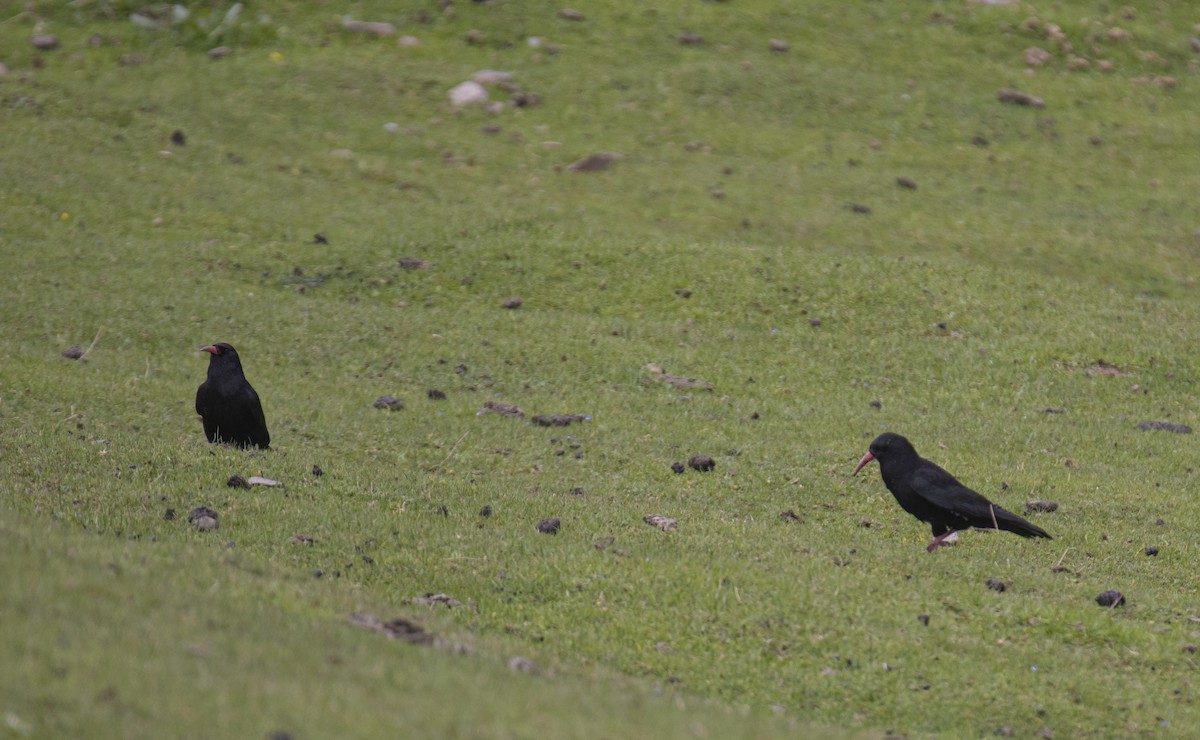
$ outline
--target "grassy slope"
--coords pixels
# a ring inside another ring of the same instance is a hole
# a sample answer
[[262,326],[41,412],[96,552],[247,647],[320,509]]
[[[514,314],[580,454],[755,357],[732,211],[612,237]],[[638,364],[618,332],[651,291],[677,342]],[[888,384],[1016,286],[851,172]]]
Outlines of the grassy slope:
[[[56,591],[16,603],[36,619],[3,646],[37,679],[63,651],[60,603],[76,612],[80,583],[98,594],[94,631],[117,630],[137,593],[166,611],[142,629],[157,646],[188,641],[154,626],[184,618],[204,596],[163,585],[229,579],[238,586],[201,631],[232,658],[199,669],[194,654],[155,664],[150,687],[202,673],[228,731],[267,732],[248,697],[260,685],[305,727],[339,726],[310,696],[335,685],[365,735],[428,721],[428,735],[450,732],[629,734],[646,682],[678,683],[687,694],[753,707],[748,718],[709,709],[719,733],[793,731],[767,717],[766,706],[845,727],[978,733],[1005,727],[1092,733],[1195,725],[1190,565],[1195,557],[1190,437],[1136,431],[1149,418],[1195,425],[1194,161],[1189,161],[1192,75],[1178,43],[1185,18],[1145,14],[1130,23],[1138,43],[1088,51],[1118,61],[1118,74],[1020,71],[1020,49],[1041,41],[1016,27],[1028,12],[958,8],[931,22],[927,8],[758,5],[734,15],[725,4],[667,4],[654,13],[601,5],[580,25],[503,2],[404,28],[426,41],[418,51],[325,32],[327,17],[279,5],[279,37],[212,64],[196,50],[140,41],[124,24],[50,15],[65,43],[42,70],[3,78],[5,136],[28,144],[4,151],[5,361],[0,371],[8,528],[20,544],[4,562],[19,585],[32,568],[57,568]],[[898,511],[875,475],[845,477],[870,438],[884,427],[909,434],[920,449],[1011,509],[1030,496],[1058,500],[1061,511],[1037,520],[1057,537],[1048,544],[978,533],[930,559],[921,527]],[[530,702],[544,690],[481,668],[401,646],[381,660],[376,638],[340,624],[359,600],[473,634],[484,656],[522,651],[561,667],[570,717]],[[204,447],[188,403],[205,365],[191,349],[219,338],[237,345],[266,404],[276,448],[263,457]],[[26,693],[11,711],[40,731],[69,731],[122,711],[135,735],[195,698],[175,689],[123,711],[112,697],[146,695],[136,681],[105,693],[87,667],[74,695],[99,697],[56,713]],[[443,91],[483,66],[511,70],[544,104],[495,116],[446,109]],[[394,656],[450,695],[497,693],[473,716],[380,711],[380,695],[420,691],[388,665]],[[495,397],[537,413],[588,413],[584,426],[550,430],[476,411]],[[1130,84],[1150,67],[1133,50],[1157,50],[1181,82],[1177,91]],[[220,533],[202,536],[161,514],[205,504],[222,512]],[[717,392],[675,392],[651,381],[645,362],[712,381]],[[626,154],[611,173],[582,176],[561,167],[598,148]],[[993,90],[1012,84],[1047,98],[1044,112],[998,105]],[[444,591],[475,607],[428,618],[409,599]],[[224,488],[233,471],[282,479],[285,493]],[[716,457],[716,473],[673,475],[667,465],[699,451]],[[125,540],[82,538],[28,517],[30,510]],[[1107,613],[1090,602],[1104,588],[1126,591],[1131,606]],[[1089,7],[1048,19],[1082,39]],[[102,336],[85,364],[62,360],[59,349]],[[317,638],[356,658],[341,664],[300,648]],[[696,729],[652,702],[644,711],[682,735]],[[604,672],[579,696],[592,665],[639,677],[622,689]],[[561,50],[540,58],[516,40],[543,34]],[[1131,373],[1114,379],[1083,373],[1100,356]],[[404,412],[376,412],[370,401],[387,392],[407,401]],[[535,534],[533,523],[552,514],[565,522],[557,538]],[[679,519],[671,535],[640,523],[651,512]],[[91,32],[122,35],[122,46],[84,47]],[[80,658],[85,667],[135,649],[123,645]],[[125,584],[108,583],[107,562],[128,563]],[[401,271],[397,257],[425,258],[430,270]],[[700,48],[676,44],[684,28],[708,38]],[[788,38],[792,52],[771,56],[768,36]],[[221,613],[252,635],[233,643]],[[7,40],[30,32],[25,19],[4,26]],[[114,64],[131,51],[148,59],[140,67]],[[24,71],[30,52],[17,50],[6,64]],[[497,308],[514,293],[526,300],[517,312]],[[917,180],[917,192],[895,188],[898,174]],[[361,3],[361,16],[403,19]],[[461,43],[469,28],[482,29],[484,44]],[[1010,584],[1002,595],[983,586],[989,576]],[[288,544],[301,531],[316,538],[311,548]],[[167,142],[175,127],[189,135],[185,148]],[[56,640],[56,658],[28,660]]]

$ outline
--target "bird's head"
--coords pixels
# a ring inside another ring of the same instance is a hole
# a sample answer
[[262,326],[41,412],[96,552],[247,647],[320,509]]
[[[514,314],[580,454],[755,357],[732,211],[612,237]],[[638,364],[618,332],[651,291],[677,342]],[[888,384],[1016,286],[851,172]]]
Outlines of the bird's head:
[[865,465],[875,460],[887,460],[890,456],[911,454],[915,456],[916,452],[910,442],[902,436],[892,433],[885,433],[880,435],[870,444],[868,452],[861,458],[854,471],[855,476]]
[[222,361],[236,364],[240,364],[237,352],[230,344],[220,342],[200,348],[200,351],[209,353],[211,354],[210,363]]

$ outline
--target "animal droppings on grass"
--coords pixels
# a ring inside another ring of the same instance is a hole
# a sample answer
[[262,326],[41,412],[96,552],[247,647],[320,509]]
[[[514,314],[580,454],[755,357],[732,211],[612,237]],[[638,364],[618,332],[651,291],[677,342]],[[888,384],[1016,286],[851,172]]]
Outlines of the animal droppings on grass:
[[688,466],[700,472],[708,472],[713,470],[716,464],[715,460],[708,455],[697,454],[690,457],[688,461]]
[[241,488],[248,489],[251,485],[245,477],[238,473],[234,473],[227,478],[226,485],[231,488]]
[[1150,545],[1152,546],[1146,546],[1144,551],[1146,556],[1157,556],[1159,552],[1159,547]]
[[803,521],[793,510],[789,509],[782,512],[778,515],[780,519],[786,522],[798,522]]
[[569,8],[559,10],[558,17],[562,19],[576,22],[584,20],[584,16],[583,13],[577,10]]
[[476,414],[479,415],[488,412],[496,413],[511,417],[524,417],[524,412],[520,408],[514,405],[496,401],[488,401],[484,403],[483,408]]
[[402,269],[411,271],[414,270],[426,270],[431,267],[431,263],[421,259],[407,257],[398,259],[398,264]]
[[414,597],[411,601],[414,605],[434,607],[439,606],[443,606],[448,608],[462,606],[462,602],[444,593],[428,593],[420,597]]
[[539,521],[536,526],[536,529],[539,533],[556,535],[561,527],[561,520],[556,517],[552,517]]
[[917,614],[917,620],[924,626],[928,626],[930,618],[927,614]]
[[164,521],[172,521],[176,519],[176,512],[174,508],[169,508],[164,512],[163,517]]
[[1158,430],[1181,434],[1189,434],[1193,431],[1190,427],[1185,425],[1158,421],[1143,421],[1136,426],[1140,430]]
[[373,615],[366,613],[353,613],[347,617],[347,621],[352,625],[383,635],[389,639],[396,639],[416,644],[433,644],[434,636],[426,631],[419,625],[403,617],[399,617],[385,622]]
[[374,408],[379,409],[385,409],[393,411],[404,409],[404,403],[389,394],[380,397],[375,400],[373,404]]
[[869,402],[869,406],[874,409],[878,410],[882,408],[882,401],[878,399],[874,399]]
[[479,511],[479,516],[483,518],[489,518],[492,514],[493,510],[491,505],[484,505]]
[[987,578],[985,583],[989,589],[999,592],[1004,592],[1007,588],[1006,584],[995,578]]
[[858,203],[850,203],[845,207],[852,212],[858,214],[866,215],[871,213],[871,208],[866,205]]
[[530,420],[534,425],[541,426],[566,426],[576,422],[582,422],[588,419],[587,415],[573,414],[555,414],[548,416],[533,416]]
[[84,355],[84,349],[81,345],[77,344],[63,350],[61,354],[65,358],[73,360],[80,360]]
[[1084,374],[1088,376],[1111,377],[1125,377],[1131,374],[1099,357],[1093,364],[1084,369]]
[[328,240],[326,236],[321,233],[315,233],[312,239],[312,244],[328,244]]
[[200,531],[208,531],[215,530],[219,528],[217,513],[207,507],[197,507],[188,513],[188,521]]
[[674,462],[670,467],[673,472],[677,474],[682,474],[686,469],[686,465],[682,462]]
[[572,172],[581,173],[586,173],[603,171],[609,169],[613,162],[623,158],[622,154],[615,152],[599,152],[591,154],[569,165],[567,169]]
[[660,515],[655,514],[642,517],[644,522],[652,526],[656,527],[665,532],[672,532],[677,531],[677,523],[675,519],[670,518]]
[[704,39],[701,35],[691,32],[681,32],[678,37],[679,42],[685,45],[698,45],[703,43]]
[[573,487],[567,492],[573,496],[581,496],[585,494],[585,489],[582,487]]
[[1107,590],[1098,595],[1095,600],[1098,605],[1107,608],[1113,608],[1124,605],[1126,601],[1125,597],[1120,592],[1113,590]]
[[901,176],[896,179],[896,184],[900,187],[912,190],[917,190],[917,185],[915,181],[907,177]]
[[523,673],[531,675],[537,674],[538,670],[533,661],[526,656],[514,656],[508,661],[507,665],[510,671],[517,673]]
[[324,470],[318,465],[314,464],[311,469],[311,474],[315,477],[322,477]]
[[438,389],[434,388],[427,389],[427,397],[431,400],[446,400],[446,394],[442,391]]
[[996,94],[998,100],[1002,102],[1037,108],[1044,108],[1044,102],[1041,98],[1011,89],[999,89]]
[[186,145],[186,137],[183,130],[175,129],[170,136],[171,143],[177,146],[182,146]]
[[701,378],[679,376],[665,372],[662,368],[655,363],[648,363],[645,367],[655,379],[677,389],[686,389],[713,390],[713,385],[709,382]]
[[512,296],[502,301],[501,306],[506,309],[515,309],[520,307],[523,303],[523,299],[519,296]]
[[1059,504],[1051,501],[1034,499],[1026,502],[1023,513],[1028,514],[1035,511],[1044,512],[1053,512],[1057,510]]
[[1043,409],[1043,413],[1050,414],[1060,414],[1064,413],[1064,409],[1056,407],[1047,407]]

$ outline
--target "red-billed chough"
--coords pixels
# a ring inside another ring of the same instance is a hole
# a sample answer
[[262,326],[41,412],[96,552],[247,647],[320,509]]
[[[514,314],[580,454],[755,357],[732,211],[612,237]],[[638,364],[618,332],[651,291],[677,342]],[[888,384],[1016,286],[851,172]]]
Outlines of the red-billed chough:
[[210,443],[233,444],[243,448],[251,446],[268,449],[270,440],[259,396],[245,378],[238,354],[232,346],[226,343],[217,343],[200,349],[211,354],[205,383],[200,384],[196,394],[195,409],[201,417],[206,437]]
[[878,461],[884,483],[903,509],[918,519],[931,525],[934,538],[926,550],[931,553],[956,531],[970,527],[985,529],[1002,529],[1028,538],[1037,537],[1052,539],[1048,533],[1018,516],[988,501],[985,497],[961,484],[955,477],[934,463],[921,457],[907,439],[894,433],[884,433],[875,439],[854,470],[854,475],[872,460]]

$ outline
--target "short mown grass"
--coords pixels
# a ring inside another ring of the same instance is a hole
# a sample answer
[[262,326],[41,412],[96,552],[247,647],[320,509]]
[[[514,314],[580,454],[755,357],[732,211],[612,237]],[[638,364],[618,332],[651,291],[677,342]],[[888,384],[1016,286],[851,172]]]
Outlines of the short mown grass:
[[[1060,8],[750,3],[590,4],[581,23],[559,18],[557,5],[495,1],[454,10],[361,3],[334,11],[274,2],[228,33],[233,53],[213,62],[193,30],[137,32],[121,4],[33,4],[0,26],[9,74],[0,78],[1,173],[4,361],[0,363],[3,569],[13,594],[2,603],[3,708],[11,731],[32,735],[379,736],[765,736],[823,732],[1094,735],[1185,732],[1197,723],[1194,435],[1138,429],[1143,420],[1197,426],[1196,172],[1188,13],[1156,5],[1131,14],[1075,2]],[[927,529],[898,509],[873,468],[849,475],[871,438],[895,430],[971,486],[1015,512],[1033,497],[1057,502],[1058,511],[1032,515],[1052,542],[977,531],[929,557]],[[234,343],[264,403],[274,447],[261,454],[205,445],[191,405],[211,341]],[[504,70],[542,102],[493,114],[449,109],[444,91],[482,67]],[[1116,72],[1070,71],[1061,58],[1027,76],[1021,50],[1050,42],[1021,24],[1032,15],[1061,26],[1084,57],[1113,60]],[[347,624],[354,611],[409,619],[470,652],[397,643]],[[343,11],[422,37],[414,50],[339,30]],[[623,154],[608,172],[572,174],[566,166],[596,150]],[[997,103],[995,89],[1016,86],[1047,100],[1043,110]],[[218,511],[220,529],[197,533],[186,517],[198,505]],[[280,488],[228,488],[231,473],[278,479]],[[35,53],[25,41],[36,30],[58,34],[62,48]],[[568,427],[538,427],[531,417],[559,413],[588,417]],[[698,452],[716,460],[712,473],[670,469]],[[712,385],[677,390],[646,365]],[[1102,610],[1093,599],[1107,588],[1126,594],[1125,607]],[[523,419],[481,411],[489,400],[521,406]],[[460,603],[432,609],[413,600],[440,592]],[[673,533],[643,523],[653,513],[677,520]],[[516,654],[533,660],[533,676],[506,667]],[[397,412],[372,407],[386,393],[405,402]],[[80,362],[60,356],[73,343],[91,348]],[[562,520],[556,536],[535,531],[550,516]]]

